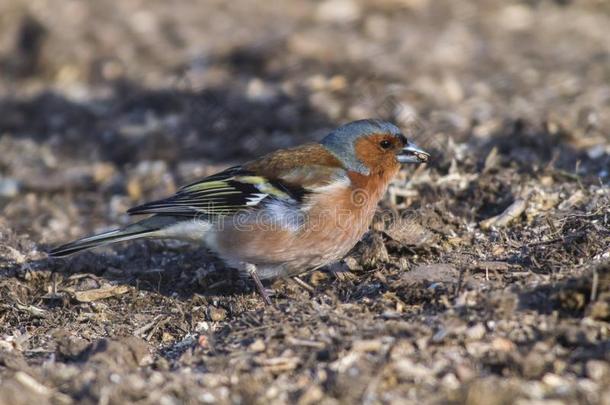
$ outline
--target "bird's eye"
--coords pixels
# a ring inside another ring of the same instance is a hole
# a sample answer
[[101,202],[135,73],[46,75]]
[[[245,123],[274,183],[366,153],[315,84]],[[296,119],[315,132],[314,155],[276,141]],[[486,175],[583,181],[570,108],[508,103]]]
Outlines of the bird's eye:
[[389,149],[392,145],[391,141],[384,139],[379,144],[381,148],[385,149]]

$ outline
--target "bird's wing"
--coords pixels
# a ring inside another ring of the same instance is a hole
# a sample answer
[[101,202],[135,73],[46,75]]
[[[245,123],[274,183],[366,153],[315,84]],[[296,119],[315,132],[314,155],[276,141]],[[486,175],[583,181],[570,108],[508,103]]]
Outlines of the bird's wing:
[[345,170],[341,168],[332,167],[317,165],[308,165],[310,166],[297,167],[287,171],[278,177],[285,183],[291,185],[298,185],[309,193],[315,193],[322,192],[332,186],[341,184],[346,185],[350,182]]
[[241,166],[236,166],[181,188],[176,194],[166,199],[150,202],[127,210],[130,215],[147,214],[159,214],[188,217],[209,218],[234,214],[239,211],[260,209],[268,203],[278,201],[298,207],[309,194],[325,191],[327,187],[347,181],[346,173],[337,159],[319,144],[307,144],[295,148],[276,151]]
[[168,198],[143,204],[128,210],[129,215],[150,214],[159,214],[186,217],[210,218],[234,214],[242,210],[253,210],[259,208],[263,204],[273,199],[297,204],[309,192],[302,187],[287,183],[281,179],[270,179],[242,166],[236,166],[183,187],[175,194]]
[[277,179],[285,184],[302,188],[310,193],[314,193],[338,182],[347,182],[347,173],[339,161],[321,145],[313,143],[299,146],[294,148],[279,150],[248,163],[243,166],[263,177]]

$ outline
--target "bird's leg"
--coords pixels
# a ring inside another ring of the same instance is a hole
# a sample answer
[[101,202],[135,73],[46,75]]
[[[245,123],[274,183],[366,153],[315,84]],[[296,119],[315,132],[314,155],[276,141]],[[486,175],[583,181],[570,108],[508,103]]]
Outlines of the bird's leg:
[[267,292],[264,287],[258,275],[257,270],[255,265],[248,263],[246,263],[245,267],[247,271],[254,281],[258,290],[258,291],[266,305],[272,305],[272,303]]

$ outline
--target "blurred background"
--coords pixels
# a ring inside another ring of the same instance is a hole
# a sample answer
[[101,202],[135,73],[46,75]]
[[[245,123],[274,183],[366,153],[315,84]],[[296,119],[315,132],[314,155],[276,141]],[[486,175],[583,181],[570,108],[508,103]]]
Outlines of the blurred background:
[[[491,404],[527,400],[559,399],[572,403],[600,403],[610,387],[609,346],[610,268],[607,264],[610,241],[610,2],[601,0],[324,0],[320,1],[186,0],[0,0],[0,361],[0,397],[43,403],[148,401],[152,403],[232,402],[377,403],[409,398],[418,402]],[[44,253],[50,246],[129,222],[125,211],[136,204],[173,193],[181,185],[278,148],[317,140],[343,122],[373,117],[392,120],[434,157],[428,165],[405,168],[380,206],[383,212],[408,213],[395,223],[376,219],[372,231],[344,262],[351,272],[340,279],[318,271],[306,279],[317,290],[312,296],[287,284],[275,285],[277,310],[263,307],[246,282],[227,283],[224,266],[202,250],[164,242],[139,242],[88,252],[66,261],[48,261]]]
[[[607,149],[610,118],[610,55],[608,3],[601,1],[478,1],[385,0],[372,2],[345,0],[282,2],[232,1],[182,1],[176,4],[159,1],[14,1],[0,1],[0,123],[2,166],[1,198],[11,198],[5,213],[17,219],[13,226],[20,230],[38,228],[44,242],[78,235],[59,227],[58,220],[69,213],[82,213],[69,221],[90,221],[117,214],[141,199],[166,194],[180,184],[229,164],[240,162],[269,151],[318,138],[342,122],[369,117],[392,119],[438,155],[434,165],[446,171],[456,151],[448,142],[464,145],[459,149],[478,163],[489,151],[479,148],[494,137],[507,137],[517,124],[520,135],[530,130],[542,135],[525,140],[534,149],[512,137],[517,152],[509,156],[524,166],[543,166],[551,162],[573,172],[577,161],[588,160],[579,170],[608,181]],[[24,208],[26,192],[82,191],[84,187],[104,196],[97,207],[85,207],[82,192],[77,200],[62,201],[54,218],[14,212]],[[560,142],[570,151],[560,154]],[[91,218],[93,208],[101,211]]]

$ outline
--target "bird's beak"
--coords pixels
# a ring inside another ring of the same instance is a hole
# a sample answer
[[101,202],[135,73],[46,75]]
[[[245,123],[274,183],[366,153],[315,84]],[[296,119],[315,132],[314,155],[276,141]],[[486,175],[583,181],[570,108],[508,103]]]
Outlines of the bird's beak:
[[423,163],[428,161],[430,157],[430,154],[426,152],[413,143],[408,141],[407,144],[400,152],[397,156],[398,162],[403,163]]

